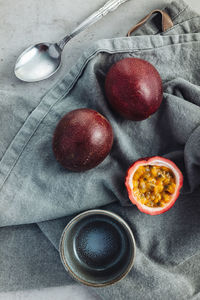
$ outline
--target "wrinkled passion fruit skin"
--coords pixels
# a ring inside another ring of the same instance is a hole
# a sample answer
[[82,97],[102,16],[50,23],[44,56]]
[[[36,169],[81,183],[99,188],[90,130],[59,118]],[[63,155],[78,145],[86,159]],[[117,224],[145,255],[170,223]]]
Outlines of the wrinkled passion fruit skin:
[[160,76],[158,72],[153,65],[146,61],[138,58],[126,58],[119,61],[111,67],[106,76],[105,85],[105,89],[107,98],[112,108],[125,118],[136,121],[144,120],[157,111],[162,101],[163,95],[162,81]]
[[[142,212],[151,215],[158,215],[163,213],[169,210],[174,204],[178,198],[180,193],[180,191],[183,185],[183,177],[182,173],[175,163],[168,159],[160,156],[152,156],[154,157],[149,157],[141,158],[136,161],[131,165],[127,171],[126,177],[125,180],[125,184],[128,194],[130,201]],[[131,182],[133,174],[137,168],[146,164],[150,164],[154,165],[165,166],[169,167],[176,176],[176,183],[177,187],[175,192],[169,203],[166,204],[166,206],[158,208],[153,207],[151,208],[147,206],[141,204],[134,195],[130,182]]]
[[95,167],[103,161],[110,152],[113,142],[113,133],[112,128],[107,119],[95,110],[83,108],[71,111],[62,118],[56,127],[53,138],[53,152],[58,162],[64,167],[69,170],[78,172],[88,170]]

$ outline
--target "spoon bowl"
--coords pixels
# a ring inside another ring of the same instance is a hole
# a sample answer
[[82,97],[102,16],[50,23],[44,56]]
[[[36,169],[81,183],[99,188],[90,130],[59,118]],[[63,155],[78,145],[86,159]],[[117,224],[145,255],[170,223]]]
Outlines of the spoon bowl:
[[15,67],[15,74],[20,80],[30,82],[34,82],[42,80],[48,78],[58,70],[61,64],[61,53],[62,51],[57,44],[45,43],[40,43],[35,45],[31,46],[22,53],[17,60]]

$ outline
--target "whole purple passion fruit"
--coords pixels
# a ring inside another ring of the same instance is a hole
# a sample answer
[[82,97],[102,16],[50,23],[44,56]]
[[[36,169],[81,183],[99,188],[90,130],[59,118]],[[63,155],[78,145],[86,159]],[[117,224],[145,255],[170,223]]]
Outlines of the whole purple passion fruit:
[[163,96],[162,81],[160,76],[158,72],[154,66],[148,62],[142,59],[136,58],[126,58],[119,61],[112,66],[108,72],[106,76],[105,85],[105,89],[107,98],[112,108],[125,118],[136,121],[144,120],[157,111],[162,101]]
[[113,133],[112,128],[109,122],[106,118],[96,111],[91,109],[84,108],[71,111],[64,116],[57,125],[53,137],[53,152],[58,162],[67,169],[73,171],[84,171],[95,167],[103,161],[110,152],[113,142]]

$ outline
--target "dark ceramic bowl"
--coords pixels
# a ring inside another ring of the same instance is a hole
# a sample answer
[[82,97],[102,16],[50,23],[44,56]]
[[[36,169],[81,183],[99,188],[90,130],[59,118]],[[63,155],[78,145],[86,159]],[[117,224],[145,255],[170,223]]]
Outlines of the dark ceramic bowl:
[[71,220],[65,228],[61,237],[60,246],[60,254],[63,265],[75,279],[86,285],[97,287],[103,287],[115,283],[125,277],[133,266],[135,254],[135,242],[133,234],[130,228],[122,218],[111,212],[103,210],[91,210],[80,214]]

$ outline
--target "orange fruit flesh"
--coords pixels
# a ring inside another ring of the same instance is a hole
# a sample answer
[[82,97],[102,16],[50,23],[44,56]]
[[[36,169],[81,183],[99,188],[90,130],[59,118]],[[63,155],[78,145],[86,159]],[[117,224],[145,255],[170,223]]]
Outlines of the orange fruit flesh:
[[139,201],[143,204],[150,207],[162,207],[169,203],[174,192],[176,187],[175,177],[172,171],[168,168],[164,166],[148,165],[140,166],[136,171],[133,176],[133,191],[134,195],[137,199]]

